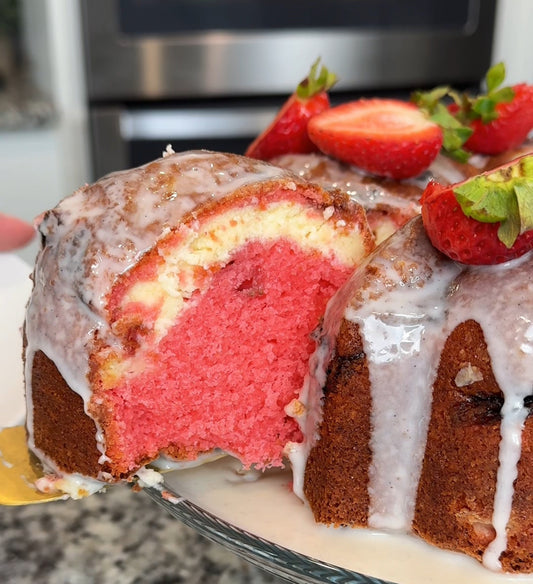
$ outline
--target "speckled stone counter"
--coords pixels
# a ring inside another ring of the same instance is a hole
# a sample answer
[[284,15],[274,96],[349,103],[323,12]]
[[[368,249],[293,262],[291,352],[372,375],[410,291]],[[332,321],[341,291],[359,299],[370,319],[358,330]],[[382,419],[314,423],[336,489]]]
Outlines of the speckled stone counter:
[[131,584],[170,584],[175,583],[198,584],[279,584],[283,581],[259,570],[217,544],[212,543],[170,516],[144,493],[135,493],[125,486],[120,486],[80,501],[63,501],[25,507],[0,507],[0,581],[12,584],[91,584],[96,583]]

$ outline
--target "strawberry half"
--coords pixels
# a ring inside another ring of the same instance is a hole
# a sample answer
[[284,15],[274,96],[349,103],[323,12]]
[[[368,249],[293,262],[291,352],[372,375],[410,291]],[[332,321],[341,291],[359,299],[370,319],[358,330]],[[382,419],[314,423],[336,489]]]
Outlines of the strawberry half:
[[476,265],[501,263],[517,258],[533,248],[533,155],[526,155],[508,164],[455,185],[445,186],[430,181],[421,198],[423,223],[433,245],[452,259],[462,263]]
[[322,152],[346,163],[354,165],[370,173],[395,179],[404,179],[418,175],[429,167],[438,154],[442,144],[442,132],[440,126],[430,121],[414,104],[392,99],[363,99],[334,107],[312,118],[308,126],[309,136]]
[[298,86],[296,90],[284,104],[271,124],[250,145],[245,152],[246,156],[263,160],[269,160],[276,156],[289,153],[308,153],[317,151],[316,146],[310,141],[307,131],[308,122],[314,116],[330,107],[328,91],[335,83],[337,79],[336,75],[328,71],[326,67],[322,66],[319,71],[319,59],[313,65],[308,76]]

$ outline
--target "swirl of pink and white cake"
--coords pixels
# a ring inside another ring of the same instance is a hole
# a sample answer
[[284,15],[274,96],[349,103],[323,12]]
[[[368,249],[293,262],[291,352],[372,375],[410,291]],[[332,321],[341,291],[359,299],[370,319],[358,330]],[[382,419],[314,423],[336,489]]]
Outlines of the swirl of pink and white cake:
[[88,478],[111,483],[129,477],[161,455],[178,461],[193,461],[217,450],[232,453],[246,466],[266,467],[283,465],[286,443],[302,440],[299,426],[288,413],[299,396],[313,344],[311,336],[329,299],[374,246],[363,209],[345,194],[328,192],[268,163],[228,154],[196,151],[167,155],[140,168],[114,173],[76,191],[43,216],[39,227],[42,243],[34,273],[34,288],[29,302],[25,327],[25,366],[29,444],[48,470],[63,479],[62,488]]

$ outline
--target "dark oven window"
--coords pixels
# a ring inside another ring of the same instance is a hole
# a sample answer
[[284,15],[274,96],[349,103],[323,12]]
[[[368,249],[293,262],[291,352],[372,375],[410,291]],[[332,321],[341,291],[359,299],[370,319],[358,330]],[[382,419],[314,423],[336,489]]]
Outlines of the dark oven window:
[[164,35],[176,33],[190,33],[210,31],[241,31],[299,29],[319,28],[324,29],[348,28],[367,29],[423,29],[440,30],[451,29],[460,30],[466,27],[470,18],[472,7],[477,3],[463,0],[447,0],[443,2],[434,2],[430,0],[326,0],[235,0],[119,0],[119,18],[121,32],[128,35]]

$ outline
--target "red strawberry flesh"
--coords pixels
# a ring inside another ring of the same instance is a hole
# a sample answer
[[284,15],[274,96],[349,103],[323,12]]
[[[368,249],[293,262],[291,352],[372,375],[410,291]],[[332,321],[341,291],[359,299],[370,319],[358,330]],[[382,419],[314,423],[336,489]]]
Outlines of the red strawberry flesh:
[[437,125],[430,121],[412,104],[396,100],[378,99],[363,99],[332,108],[314,117],[310,122],[308,128],[309,136],[322,152],[346,163],[354,165],[370,173],[395,179],[402,179],[415,176],[426,170],[437,155],[442,144],[442,131]]
[[317,148],[308,136],[307,128],[310,118],[330,108],[328,91],[336,81],[337,77],[323,66],[319,69],[319,59],[312,66],[309,74],[298,86],[294,92],[283,105],[272,122],[248,147],[245,154],[250,157],[263,160],[269,160],[277,156],[290,153],[304,154],[318,151]]

